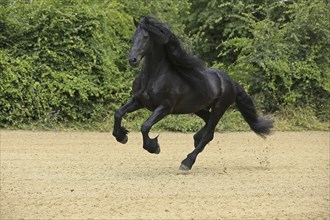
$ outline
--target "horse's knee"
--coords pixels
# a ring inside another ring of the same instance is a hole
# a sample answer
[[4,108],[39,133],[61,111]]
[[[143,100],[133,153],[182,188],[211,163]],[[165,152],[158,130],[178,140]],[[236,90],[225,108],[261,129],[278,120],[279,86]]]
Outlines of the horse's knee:
[[120,109],[117,109],[114,114],[114,119],[117,120],[121,119],[123,116],[122,111],[121,113]]

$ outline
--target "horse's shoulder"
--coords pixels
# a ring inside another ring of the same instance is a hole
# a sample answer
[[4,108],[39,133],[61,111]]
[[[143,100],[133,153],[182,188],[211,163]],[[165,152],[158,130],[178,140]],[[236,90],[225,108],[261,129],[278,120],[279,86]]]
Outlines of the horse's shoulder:
[[140,74],[136,76],[133,82],[132,88],[132,92],[134,93],[140,90],[141,86],[141,78]]

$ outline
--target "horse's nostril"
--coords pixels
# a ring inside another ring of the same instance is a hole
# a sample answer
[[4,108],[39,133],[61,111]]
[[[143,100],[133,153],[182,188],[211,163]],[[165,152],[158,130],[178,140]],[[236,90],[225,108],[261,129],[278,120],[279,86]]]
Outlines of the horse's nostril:
[[137,62],[137,58],[130,58],[129,61],[131,63],[136,63]]
[[136,67],[138,64],[139,63],[138,58],[134,57],[130,58],[129,57],[129,62],[132,67]]

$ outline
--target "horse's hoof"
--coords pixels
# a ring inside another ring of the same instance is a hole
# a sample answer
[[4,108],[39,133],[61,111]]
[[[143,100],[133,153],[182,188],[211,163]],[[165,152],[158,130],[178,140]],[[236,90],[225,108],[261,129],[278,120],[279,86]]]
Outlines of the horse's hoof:
[[190,169],[190,168],[183,164],[181,164],[179,168],[181,171],[189,171]]
[[158,143],[158,135],[156,138],[147,140],[147,141],[143,147],[146,150],[150,153],[153,154],[159,154],[160,152],[160,147]]
[[113,135],[119,143],[126,144],[128,141],[128,135],[127,137],[128,131],[125,127],[120,127],[119,130],[113,130],[113,134],[112,132]]
[[155,150],[153,149],[146,149],[149,153],[154,154],[160,154],[161,151],[159,145]]
[[124,139],[120,141],[119,142],[123,144],[126,144],[128,141],[128,137],[129,136],[125,135]]
[[161,151],[159,146],[155,151],[154,154],[159,154]]

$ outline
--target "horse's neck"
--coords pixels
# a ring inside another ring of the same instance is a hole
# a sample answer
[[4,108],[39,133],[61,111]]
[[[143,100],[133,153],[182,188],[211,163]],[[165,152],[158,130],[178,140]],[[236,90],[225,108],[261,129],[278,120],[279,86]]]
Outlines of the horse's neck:
[[165,50],[163,45],[161,45],[155,44],[157,45],[153,45],[153,47],[150,53],[148,53],[145,57],[143,68],[143,75],[144,73],[145,77],[150,78],[155,75],[158,74],[159,69],[159,65],[163,65],[167,62],[164,62],[166,56],[165,54]]

